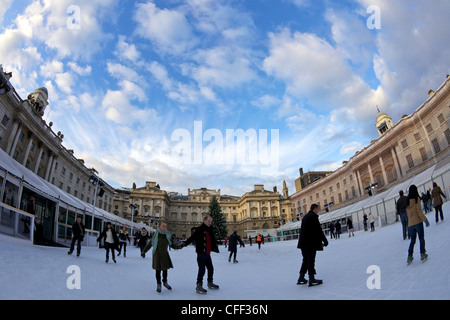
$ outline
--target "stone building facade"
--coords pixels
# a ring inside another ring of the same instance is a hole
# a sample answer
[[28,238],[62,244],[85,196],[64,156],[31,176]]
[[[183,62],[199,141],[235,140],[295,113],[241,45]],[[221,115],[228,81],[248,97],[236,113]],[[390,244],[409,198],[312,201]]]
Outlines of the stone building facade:
[[[64,136],[61,132],[55,133],[52,129],[52,122],[48,123],[42,118],[49,101],[48,92],[45,87],[39,88],[25,99],[21,98],[9,81],[12,73],[6,73],[0,65],[0,148],[10,155],[11,157],[43,179],[48,181],[62,190],[89,204],[91,204],[108,212],[112,211],[114,188],[97,176],[98,172],[93,168],[88,168],[83,159],[76,158],[73,150],[66,149],[62,144]],[[101,193],[101,197],[95,194],[96,189],[95,184],[89,181],[93,177],[102,184],[101,189],[97,187],[97,194]]]
[[[265,190],[263,185],[255,185],[253,190],[246,193],[241,197],[221,194],[220,190],[203,188],[197,189],[188,189],[188,194],[184,195],[174,192],[167,192],[163,190],[154,182],[146,182],[146,186],[137,188],[135,184],[130,190],[118,190],[114,199],[114,208],[113,213],[136,222],[143,222],[155,228],[158,220],[164,219],[169,222],[168,230],[180,237],[186,237],[190,235],[193,228],[201,224],[203,218],[208,212],[209,204],[213,196],[217,198],[223,214],[226,219],[229,233],[236,229],[242,237],[252,236],[258,233],[275,235],[274,230],[287,221],[292,220],[291,207],[288,190],[284,181],[283,186],[283,194],[278,193],[276,186],[272,191]],[[130,204],[134,204],[135,209],[133,214]]]
[[331,205],[339,207],[358,201],[372,193],[381,192],[393,184],[404,180],[442,160],[449,159],[450,153],[450,131],[449,127],[450,107],[450,79],[447,74],[447,79],[436,91],[430,90],[428,99],[410,115],[405,115],[394,125],[391,118],[384,112],[379,111],[375,124],[379,133],[379,137],[359,151],[334,172],[320,179],[303,189],[298,191],[291,196],[293,214],[300,216],[308,211],[312,203],[318,203],[322,213],[326,212],[325,208]]

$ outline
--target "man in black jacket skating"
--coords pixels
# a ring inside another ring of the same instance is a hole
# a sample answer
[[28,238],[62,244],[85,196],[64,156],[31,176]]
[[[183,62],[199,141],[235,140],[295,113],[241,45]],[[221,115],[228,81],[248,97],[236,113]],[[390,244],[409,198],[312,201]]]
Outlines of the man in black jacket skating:
[[198,271],[196,291],[197,293],[204,294],[208,291],[203,288],[203,279],[206,269],[208,270],[208,275],[207,277],[209,289],[219,289],[219,286],[213,283],[213,276],[214,270],[210,253],[213,252],[219,253],[219,251],[214,233],[214,230],[211,224],[212,222],[212,217],[208,215],[203,218],[203,224],[197,228],[190,238],[188,238],[182,246],[183,247],[188,245],[195,240],[196,251],[197,255]]
[[306,284],[305,274],[308,272],[309,280],[309,286],[313,286],[322,284],[322,280],[315,279],[315,262],[316,252],[319,250],[323,250],[323,246],[327,246],[328,242],[324,234],[320,225],[318,214],[319,209],[317,204],[312,204],[309,212],[303,217],[299,236],[298,247],[302,251],[303,261],[300,271],[300,275],[297,284]]
[[85,227],[83,223],[82,222],[82,217],[78,216],[72,226],[72,240],[70,248],[68,254],[70,255],[72,254],[74,250],[75,242],[77,242],[77,257],[79,257],[81,252],[81,242],[83,241],[85,233]]

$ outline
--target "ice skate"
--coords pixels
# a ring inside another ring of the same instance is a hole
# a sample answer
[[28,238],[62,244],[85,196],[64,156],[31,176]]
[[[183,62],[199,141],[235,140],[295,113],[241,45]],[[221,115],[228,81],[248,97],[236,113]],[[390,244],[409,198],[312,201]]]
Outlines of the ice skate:
[[209,289],[213,289],[214,290],[219,289],[219,286],[215,284],[211,281],[212,282],[208,281],[208,285],[207,285]]
[[319,285],[323,283],[323,281],[318,279],[312,278],[313,279],[309,279],[309,282],[308,287],[315,286]]
[[408,255],[407,262],[408,266],[409,265],[412,263],[413,259],[414,259],[412,255]]
[[157,284],[157,289],[155,290],[159,293],[161,293],[161,284]]
[[164,287],[169,290],[172,290],[172,287],[166,282],[168,281],[164,282],[163,283]]
[[297,282],[297,285],[303,285],[308,283],[308,281],[306,280],[304,275],[300,274],[300,276]]
[[421,253],[421,262],[425,262],[428,258],[428,254],[424,253]]
[[206,294],[207,292],[208,291],[203,288],[201,283],[199,283],[198,285],[197,283],[196,289],[196,293],[201,294]]
[[233,260],[233,263],[238,263],[238,260]]

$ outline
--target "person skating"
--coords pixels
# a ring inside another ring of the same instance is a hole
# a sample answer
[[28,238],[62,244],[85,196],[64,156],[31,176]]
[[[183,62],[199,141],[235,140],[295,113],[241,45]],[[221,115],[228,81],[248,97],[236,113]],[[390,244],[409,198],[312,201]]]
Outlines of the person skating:
[[335,224],[335,237],[336,239],[340,239],[341,227],[341,223],[340,225],[339,219]]
[[347,226],[349,237],[353,236],[354,238],[354,232],[353,225],[352,221],[350,217],[348,217],[347,220]]
[[207,269],[208,273],[207,280],[209,289],[219,289],[219,286],[213,283],[213,279],[214,269],[210,253],[213,252],[219,253],[219,251],[214,233],[214,230],[211,224],[212,222],[212,217],[208,215],[204,217],[202,225],[195,229],[194,233],[188,238],[182,246],[186,246],[195,240],[196,251],[197,255],[198,271],[196,288],[196,292],[200,294],[205,294],[208,292],[203,287],[203,278]]
[[237,243],[239,242],[241,246],[245,246],[241,239],[237,233],[237,230],[234,230],[233,234],[229,237],[228,251],[230,251],[230,253],[228,261],[231,262],[231,259],[234,254],[233,263],[238,263],[237,259],[236,261],[237,247]]
[[150,236],[146,228],[144,226],[139,233],[138,238],[138,243],[140,250],[142,259],[143,258],[145,258],[144,248],[145,248],[147,244],[147,240],[150,239]]
[[330,239],[335,238],[335,231],[334,233],[335,228],[335,224],[332,222],[331,222],[329,227],[330,233]]
[[373,216],[370,211],[368,218],[368,220],[370,224],[371,232],[374,232],[375,230],[374,224],[375,220],[374,216]]
[[85,227],[83,223],[82,224],[82,220],[81,216],[78,216],[72,226],[72,239],[70,248],[68,254],[70,255],[72,254],[74,250],[75,242],[77,242],[77,257],[79,257],[81,252],[81,242],[83,241],[85,233]]
[[261,247],[261,245],[262,239],[260,234],[259,233],[256,237],[256,241],[258,245],[258,249],[262,248]]
[[177,245],[172,241],[172,237],[170,233],[167,229],[167,222],[163,221],[160,221],[155,233],[143,251],[145,253],[152,248],[152,267],[155,271],[156,278],[157,284],[157,292],[160,293],[161,291],[161,271],[162,273],[162,283],[167,290],[172,290],[172,288],[168,283],[168,269],[173,268],[173,265],[169,255],[168,248],[170,247],[174,249],[180,249],[181,247]]
[[403,239],[406,240],[406,237],[410,238],[409,232],[408,229],[408,217],[406,211],[406,210],[408,203],[408,197],[404,196],[404,194],[403,190],[400,190],[399,193],[400,197],[397,201],[396,206],[397,213],[400,217],[401,222],[402,226]]
[[413,260],[413,251],[417,236],[419,237],[421,260],[423,261],[428,258],[427,252],[426,254],[423,221],[428,228],[429,223],[421,208],[421,200],[419,194],[415,185],[411,185],[409,189],[408,196],[408,205],[406,210],[408,217],[408,221],[409,233],[411,237],[410,245],[408,250],[408,254],[407,263],[410,264]]
[[111,225],[111,222],[107,222],[106,226],[99,237],[97,238],[97,242],[100,242],[102,238],[105,238],[104,243],[104,247],[106,251],[106,257],[105,262],[108,263],[109,261],[109,253],[111,250],[112,258],[113,262],[116,263],[115,256],[115,251],[113,250],[118,250],[119,242],[119,240],[117,234]]
[[[320,225],[318,214],[319,209],[317,204],[312,204],[308,213],[303,217],[300,232],[297,248],[301,249],[303,259],[300,271],[300,275],[297,284],[304,284],[309,283],[309,286],[321,285],[324,281],[315,278],[315,264],[316,252],[323,250],[323,247],[328,245],[328,242],[324,234]],[[305,278],[307,272],[310,280],[307,282]]]
[[440,212],[440,217],[443,222],[444,218],[442,207],[443,201],[441,197],[441,194],[445,199],[446,197],[444,193],[443,193],[441,189],[437,184],[436,182],[433,182],[433,188],[431,194],[432,202],[435,209],[435,213],[436,223],[440,222],[439,221],[439,214]]
[[126,228],[127,227],[123,226],[119,234],[119,251],[118,256],[120,256],[122,248],[123,246],[124,251],[124,255],[122,256],[126,257],[126,253],[127,241],[129,245],[130,243],[131,245],[131,241]]

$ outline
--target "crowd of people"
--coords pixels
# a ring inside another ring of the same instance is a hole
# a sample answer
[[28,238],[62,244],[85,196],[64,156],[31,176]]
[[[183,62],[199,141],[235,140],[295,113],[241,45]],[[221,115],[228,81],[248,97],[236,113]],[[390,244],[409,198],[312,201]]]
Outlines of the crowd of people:
[[[168,283],[168,269],[174,268],[169,253],[169,248],[179,250],[194,242],[197,258],[198,270],[195,291],[200,294],[206,294],[207,290],[203,286],[203,279],[207,273],[207,288],[215,291],[220,287],[213,282],[214,274],[214,268],[211,256],[212,252],[220,253],[212,224],[212,217],[207,215],[200,226],[196,228],[192,235],[183,242],[168,231],[166,221],[160,221],[156,230],[152,236],[145,227],[134,236],[135,245],[139,246],[142,258],[145,258],[146,253],[151,249],[152,261],[152,267],[155,271],[157,287],[157,293],[161,292],[162,285],[168,290],[173,290]],[[396,212],[401,219],[403,240],[410,239],[407,261],[408,265],[413,261],[416,239],[419,238],[420,260],[425,261],[428,256],[425,248],[424,223],[427,228],[430,224],[424,213],[430,212],[421,203],[433,205],[435,209],[435,219],[437,223],[444,220],[442,208],[444,194],[437,184],[433,182],[433,188],[430,193],[430,198],[422,199],[415,184],[410,186],[406,196],[403,191],[399,192],[399,198],[396,203]],[[298,240],[297,248],[301,250],[302,260],[297,285],[303,285],[314,286],[322,284],[322,280],[316,278],[315,260],[317,251],[323,250],[329,243],[319,221],[319,208],[317,204],[312,204],[308,213],[303,217]],[[126,246],[131,244],[131,240],[125,227],[121,229],[119,235],[115,231],[110,222],[108,222],[98,238],[98,243],[104,238],[104,246],[106,253],[106,263],[108,263],[110,253],[115,264],[115,249],[126,257]],[[85,232],[81,217],[77,217],[72,227],[72,240],[68,255],[72,254],[77,243],[77,257],[81,252],[81,245]],[[238,263],[237,257],[237,243],[242,247],[246,247],[236,230],[224,241],[229,253],[228,262]],[[341,229],[340,221],[330,223],[330,238],[340,239]],[[367,223],[370,223],[371,231],[375,231],[374,218],[370,212],[369,215],[364,215],[364,230],[367,231]],[[352,219],[347,218],[347,229],[349,237],[354,236]],[[264,241],[264,235],[258,234],[255,238],[259,251]],[[249,241],[251,246],[253,241],[250,236]]]

